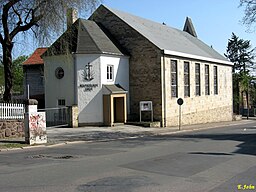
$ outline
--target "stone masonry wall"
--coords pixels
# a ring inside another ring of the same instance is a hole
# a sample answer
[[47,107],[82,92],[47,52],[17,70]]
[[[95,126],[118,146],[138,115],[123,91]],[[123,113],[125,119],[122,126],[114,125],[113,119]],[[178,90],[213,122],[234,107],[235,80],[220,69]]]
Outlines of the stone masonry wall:
[[130,113],[128,119],[134,121],[139,120],[139,101],[153,101],[154,117],[155,120],[161,120],[162,116],[161,79],[161,51],[154,45],[130,26],[128,25],[118,17],[109,11],[102,7],[97,13],[95,13],[91,19],[97,23],[103,28],[111,34],[112,39],[114,38],[125,50],[130,56],[129,67],[130,101]]
[[[177,99],[181,97],[184,99],[184,105],[182,106],[183,124],[192,124],[232,120],[232,70],[231,66],[194,60],[186,58],[164,56],[164,62],[162,61],[163,55],[159,49],[144,37],[117,16],[103,7],[101,7],[90,19],[94,20],[97,23],[106,31],[111,34],[111,39],[117,42],[121,45],[130,56],[129,74],[130,76],[130,116],[129,120],[138,120],[139,114],[139,101],[143,101],[148,100],[153,102],[154,114],[154,119],[163,122],[166,115],[166,126],[176,126],[178,123],[179,108],[177,104]],[[178,98],[171,98],[171,85],[170,62],[171,58],[178,61]],[[184,97],[184,70],[183,65],[184,61],[190,61],[190,97]],[[201,77],[200,81],[201,87],[201,96],[195,96],[195,63],[200,63],[201,69]],[[205,95],[205,79],[204,72],[206,63],[210,68],[210,95]],[[214,83],[213,71],[215,65],[218,69],[218,95],[214,94]],[[161,70],[161,66],[165,66],[165,69]],[[162,91],[165,92],[166,99],[162,93]],[[164,84],[160,83],[165,80]],[[166,108],[166,114],[164,114]]]
[[24,121],[22,120],[4,120],[0,121],[0,139],[7,138],[11,138],[24,137]]
[[[183,125],[204,123],[226,121],[232,121],[232,70],[231,66],[217,64],[215,63],[210,63],[193,60],[186,60],[182,58],[168,57],[165,58],[166,68],[166,95],[167,107],[166,105],[167,112],[166,116],[167,122],[167,126],[178,126],[179,108],[177,103],[177,99],[182,98],[184,99],[184,103],[181,108],[182,114],[182,123]],[[178,65],[178,98],[175,98],[171,97],[171,78],[170,69],[171,71],[170,63],[171,59],[178,60]],[[190,61],[190,97],[184,97],[184,61]],[[201,89],[200,96],[196,96],[195,91],[195,63],[200,63],[200,81]],[[205,95],[205,64],[209,65],[210,73],[210,95]],[[214,81],[213,72],[214,66],[217,66],[218,74],[218,94],[214,94]]]

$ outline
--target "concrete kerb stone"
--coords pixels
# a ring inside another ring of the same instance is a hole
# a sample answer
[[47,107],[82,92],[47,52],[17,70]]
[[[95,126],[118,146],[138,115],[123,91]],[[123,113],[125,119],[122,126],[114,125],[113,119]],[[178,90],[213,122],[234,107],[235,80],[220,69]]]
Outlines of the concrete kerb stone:
[[[156,136],[169,135],[183,133],[196,131],[200,130],[204,130],[216,128],[221,128],[233,125],[237,125],[248,124],[252,122],[251,120],[247,121],[239,121],[239,123],[237,122],[229,122],[219,123],[218,125],[214,125],[215,123],[210,124],[212,125],[206,126],[204,125],[206,124],[199,125],[199,128],[188,129],[190,128],[187,128],[192,126],[186,126],[186,129],[182,130],[178,130],[175,128],[166,128],[168,129],[163,131],[165,132],[160,133],[152,131],[147,131],[147,133],[151,133],[151,135]],[[84,143],[103,142],[114,141],[118,140],[133,139],[142,138],[146,136],[144,135],[140,135],[138,136],[133,136],[116,138],[104,139],[100,140],[82,141],[71,141],[49,145],[46,147],[52,147],[64,145],[69,144],[79,144]],[[145,129],[153,129],[151,128],[142,128]],[[138,134],[140,134],[140,132],[135,132]],[[196,127],[198,126],[196,125],[192,125]],[[158,127],[157,129],[159,129]]]
[[[234,125],[239,125],[248,124],[254,121],[250,120],[245,120],[243,121],[236,121],[220,123],[217,123],[217,125],[214,123],[209,124],[208,126],[205,124],[200,125],[184,126],[185,129],[181,130],[179,130],[175,127],[167,128],[160,129],[162,128],[154,128],[154,131],[151,131],[152,128],[142,128],[145,129],[149,129],[146,133],[150,133],[147,135],[156,136],[171,135],[176,134],[190,132],[201,130],[204,130],[216,128],[221,128]],[[144,135],[139,135],[137,136],[121,137],[117,138],[113,138],[98,140],[78,141],[67,141],[56,143],[50,143],[42,145],[38,145],[28,146],[16,148],[10,148],[0,149],[0,152],[8,151],[21,150],[31,149],[33,148],[56,147],[71,144],[79,144],[86,143],[103,142],[114,141],[118,140],[133,139],[142,138],[146,136]],[[135,132],[136,134],[145,134],[145,132],[141,133],[143,132]],[[109,130],[106,132],[111,132],[114,130]],[[196,128],[190,128],[192,127],[198,127]],[[104,132],[103,130],[100,131]]]
[[[221,128],[230,126],[234,125],[232,126],[239,125],[248,124],[254,121],[251,120],[246,120],[248,121],[240,121],[238,122],[242,122],[241,123],[237,123],[238,121],[237,121],[225,122],[223,124],[213,125],[215,123],[212,123],[212,125],[206,126],[204,125],[206,124],[199,125],[199,128],[195,128],[189,129],[179,130],[168,132],[167,130],[167,132],[156,134],[159,135],[168,135],[182,133],[186,132],[190,132],[202,130],[212,129],[217,128]],[[195,126],[197,125],[192,125]]]

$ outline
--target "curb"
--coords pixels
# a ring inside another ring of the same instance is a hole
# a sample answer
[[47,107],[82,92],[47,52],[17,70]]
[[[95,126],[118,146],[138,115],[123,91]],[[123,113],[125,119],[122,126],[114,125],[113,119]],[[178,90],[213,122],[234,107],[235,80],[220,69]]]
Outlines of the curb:
[[[249,121],[238,121],[241,123],[231,123],[233,122],[232,120],[229,124],[219,125],[214,125],[207,127],[202,127],[198,128],[186,129],[173,131],[168,131],[161,133],[147,132],[152,135],[143,135],[127,137],[112,138],[108,139],[98,140],[78,141],[67,141],[59,143],[51,144],[51,143],[39,145],[35,145],[22,147],[18,148],[10,148],[0,149],[0,152],[4,152],[13,151],[23,150],[37,148],[50,148],[62,146],[70,144],[78,144],[87,143],[102,142],[115,141],[120,140],[133,139],[142,138],[146,136],[157,136],[172,135],[182,133],[197,131],[204,130],[212,129],[217,128],[221,128],[231,126],[242,125],[249,124],[253,122],[252,120],[247,120]],[[142,133],[138,133],[136,134],[140,134]]]
[[214,129],[226,127],[230,126],[243,125],[248,124],[254,122],[251,120],[249,120],[245,122],[230,124],[220,125],[211,126],[207,127],[196,128],[190,129],[179,130],[170,132],[160,133],[156,135],[170,135],[179,133],[190,132],[203,130]]

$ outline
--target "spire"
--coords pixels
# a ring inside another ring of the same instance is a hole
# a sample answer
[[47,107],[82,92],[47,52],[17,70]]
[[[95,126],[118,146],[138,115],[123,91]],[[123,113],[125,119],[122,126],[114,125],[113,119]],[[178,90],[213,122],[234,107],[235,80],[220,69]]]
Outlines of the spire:
[[183,31],[184,31],[197,38],[197,35],[191,19],[192,18],[186,17],[185,25],[184,26]]

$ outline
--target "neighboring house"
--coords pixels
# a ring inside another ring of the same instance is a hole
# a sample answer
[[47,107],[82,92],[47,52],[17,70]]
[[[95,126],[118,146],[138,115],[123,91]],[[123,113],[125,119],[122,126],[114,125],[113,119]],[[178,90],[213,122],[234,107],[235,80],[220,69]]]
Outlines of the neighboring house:
[[79,123],[97,123],[111,125],[116,122],[124,122],[128,113],[128,120],[138,121],[140,113],[139,105],[140,101],[153,101],[153,117],[155,121],[160,121],[162,126],[174,126],[178,125],[179,107],[177,103],[177,98],[184,98],[184,103],[182,107],[182,124],[191,124],[224,121],[232,121],[232,63],[213,49],[198,39],[191,20],[187,18],[183,31],[126,13],[108,8],[101,5],[88,20],[78,19],[49,49],[44,55],[46,83],[46,107],[55,107],[59,104],[72,105],[78,105],[79,111]]
[[[29,98],[38,100],[38,108],[44,108],[45,106],[44,93],[44,64],[43,60],[40,56],[48,49],[46,48],[39,48],[35,50],[35,51],[24,63],[23,61],[24,81],[24,86],[27,90],[27,85],[29,85]],[[27,92],[26,90],[25,93]]]

